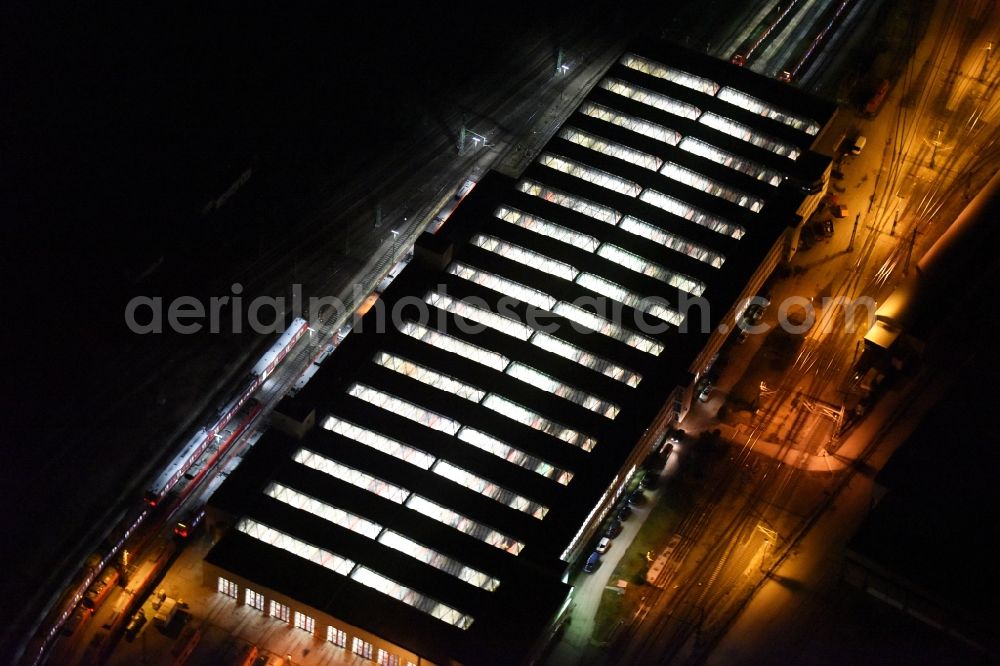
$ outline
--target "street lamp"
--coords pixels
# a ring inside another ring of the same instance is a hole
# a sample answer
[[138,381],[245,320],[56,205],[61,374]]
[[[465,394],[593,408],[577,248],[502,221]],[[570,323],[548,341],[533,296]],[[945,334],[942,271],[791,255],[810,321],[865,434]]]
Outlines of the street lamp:
[[393,247],[391,257],[393,261],[395,261],[399,231],[395,229],[390,231],[393,237]]

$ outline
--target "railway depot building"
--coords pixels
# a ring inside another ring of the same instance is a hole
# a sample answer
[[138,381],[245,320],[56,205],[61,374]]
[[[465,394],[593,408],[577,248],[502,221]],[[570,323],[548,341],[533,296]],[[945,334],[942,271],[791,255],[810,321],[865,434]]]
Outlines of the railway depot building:
[[211,500],[208,523],[218,541],[204,561],[205,584],[336,645],[382,663],[519,663],[536,659],[571,598],[570,574],[591,553],[595,536],[621,500],[644,460],[687,413],[693,392],[750,298],[797,243],[797,232],[825,192],[831,159],[810,151],[835,113],[835,106],[739,68],[687,50],[657,44],[633,47],[614,64],[519,178],[487,174],[437,233],[419,238],[413,260],[304,388],[279,406],[285,431],[269,430]]

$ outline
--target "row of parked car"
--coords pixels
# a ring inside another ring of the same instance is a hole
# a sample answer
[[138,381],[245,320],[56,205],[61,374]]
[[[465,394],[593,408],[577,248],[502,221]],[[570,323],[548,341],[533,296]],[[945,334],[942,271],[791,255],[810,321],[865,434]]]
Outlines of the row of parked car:
[[644,490],[654,488],[658,482],[659,476],[658,472],[650,470],[643,475],[639,486],[629,494],[624,502],[617,508],[604,531],[595,549],[589,557],[583,568],[585,573],[593,573],[600,564],[601,556],[608,551],[614,540],[622,531],[622,522],[628,519],[631,515],[633,506],[645,500]]

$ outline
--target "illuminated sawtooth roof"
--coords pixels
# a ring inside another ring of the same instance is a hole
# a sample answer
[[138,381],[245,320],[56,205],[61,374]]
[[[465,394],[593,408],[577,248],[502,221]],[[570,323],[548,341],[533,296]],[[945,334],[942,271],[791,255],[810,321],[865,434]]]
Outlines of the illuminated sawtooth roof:
[[[436,244],[452,248],[438,267],[416,261],[395,280],[378,303],[294,400],[315,410],[317,426],[299,442],[269,434],[258,446],[266,463],[239,470],[220,492],[217,504],[271,529],[262,545],[249,546],[250,530],[224,539],[212,556],[221,566],[246,567],[238,548],[283,548],[303,560],[294,570],[318,585],[353,592],[422,634],[363,616],[380,632],[419,651],[434,645],[460,661],[475,661],[475,643],[510,630],[510,614],[522,612],[525,594],[538,599],[539,618],[567,592],[556,573],[587,544],[581,525],[590,517],[673,388],[689,381],[688,370],[709,332],[681,332],[689,299],[707,299],[714,328],[784,231],[803,197],[798,185],[817,177],[816,168],[828,164],[808,150],[835,108],[786,87],[779,89],[752,73],[672,48],[631,49],[609,70],[517,179],[488,173],[438,233]],[[334,614],[365,614],[340,602],[326,601]],[[381,309],[387,316],[384,331],[375,326]]]

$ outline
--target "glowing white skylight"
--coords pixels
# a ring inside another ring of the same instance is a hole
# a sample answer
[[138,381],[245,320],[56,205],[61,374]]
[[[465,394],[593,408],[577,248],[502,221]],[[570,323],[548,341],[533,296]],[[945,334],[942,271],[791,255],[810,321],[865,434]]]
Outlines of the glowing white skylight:
[[321,427],[339,434],[367,446],[424,469],[429,469],[434,460],[433,456],[366,428],[351,423],[334,416],[329,416],[321,422]]
[[372,539],[376,538],[382,530],[382,526],[374,522],[299,492],[282,484],[272,482],[265,489],[264,494],[288,505],[304,511],[330,522]]
[[597,254],[635,272],[650,276],[693,295],[699,296],[705,291],[705,285],[701,282],[669,270],[658,264],[611,244],[604,244],[598,250]]
[[782,141],[756,131],[745,125],[710,112],[707,112],[699,118],[699,122],[741,140],[794,160],[800,155],[800,150],[791,144]]
[[472,585],[488,591],[494,591],[500,584],[499,580],[468,566],[437,551],[426,547],[393,530],[386,530],[377,540],[381,543],[395,550],[432,566]]
[[561,425],[538,414],[501,396],[492,393],[487,395],[482,404],[486,407],[532,428],[546,433],[589,452],[596,444],[595,440],[577,431]]
[[292,457],[296,462],[363,489],[396,503],[403,503],[410,493],[405,489],[377,478],[359,470],[349,467],[322,455],[304,448],[299,448]]
[[678,216],[710,229],[718,233],[741,239],[746,231],[740,226],[687,204],[680,200],[651,189],[647,189],[638,197],[643,201]]
[[359,566],[349,577],[364,585],[403,602],[449,624],[464,630],[469,628],[474,621],[472,617],[441,603],[437,602],[429,597],[396,582],[363,566]]
[[695,120],[701,115],[701,110],[695,106],[626,82],[615,78],[605,78],[599,83],[600,87],[609,91],[674,115]]
[[483,524],[468,518],[421,496],[414,494],[406,501],[405,506],[436,521],[443,523],[490,545],[506,551],[514,555],[518,555],[524,547],[524,543],[494,530]]
[[579,110],[584,114],[613,124],[674,146],[681,140],[681,134],[675,130],[635,117],[623,114],[608,107],[590,102],[585,102]]
[[507,444],[490,435],[466,426],[461,429],[457,435],[459,439],[479,449],[506,460],[514,464],[554,480],[563,485],[567,485],[573,477],[572,473],[555,467],[548,463]]
[[532,344],[624,383],[631,387],[637,386],[642,378],[640,374],[630,371],[612,362],[593,354],[540,330],[531,340]]
[[721,267],[725,260],[725,256],[705,247],[673,234],[632,216],[626,216],[620,223],[620,228],[627,232],[660,244],[668,248],[685,254],[717,268]]
[[597,315],[567,302],[561,301],[556,306],[555,312],[560,315],[585,328],[615,339],[641,351],[657,356],[665,349],[662,344],[652,339],[628,330],[606,318]]
[[472,244],[521,264],[567,280],[573,280],[579,271],[570,265],[542,254],[502,240],[495,237],[482,234],[478,234],[472,238]]
[[564,127],[559,133],[560,137],[581,146],[608,156],[618,158],[638,166],[654,171],[659,169],[663,162],[660,158],[608,140],[572,127]]
[[641,186],[634,182],[570,159],[550,153],[544,153],[537,159],[540,164],[613,191],[630,196],[636,196],[642,190]]
[[683,316],[656,299],[643,297],[627,289],[600,276],[588,273],[582,273],[577,280],[578,284],[596,293],[652,315],[676,326],[680,325],[683,320]]
[[247,518],[241,518],[237,524],[236,529],[258,540],[324,567],[342,575],[348,575],[355,565],[353,561],[326,550],[305,542],[257,521]]
[[472,344],[423,325],[417,322],[408,321],[399,326],[399,331],[404,334],[443,350],[453,353],[476,362],[501,371],[509,364],[509,360],[503,355]]
[[717,95],[718,98],[742,108],[777,121],[811,135],[816,135],[820,129],[820,125],[816,122],[796,115],[773,106],[757,98],[727,86],[721,89]]
[[752,160],[719,149],[701,140],[688,136],[680,142],[679,147],[683,150],[710,160],[751,176],[772,186],[778,186],[784,179],[783,175],[777,171],[767,168]]
[[535,289],[457,261],[449,265],[448,272],[461,278],[480,285],[499,293],[533,305],[544,310],[551,310],[556,300],[551,296]]
[[614,419],[619,414],[619,408],[611,402],[602,400],[589,393],[566,384],[548,374],[542,373],[520,362],[514,362],[507,370],[507,374],[533,386],[573,402],[610,419]]
[[517,188],[522,192],[542,199],[612,225],[616,224],[621,216],[616,210],[579,197],[574,196],[549,187],[532,180],[528,179],[519,182]]
[[456,299],[439,292],[428,292],[425,296],[425,301],[429,304],[448,311],[469,322],[487,327],[526,341],[533,334],[533,329],[520,322],[475,305],[468,301]]
[[762,199],[754,197],[694,171],[680,166],[668,161],[659,172],[671,179],[701,190],[709,194],[737,204],[754,212],[759,212],[764,204]]
[[348,390],[349,394],[376,406],[436,430],[454,435],[460,427],[457,422],[449,418],[424,409],[384,392],[362,384],[355,383]]
[[486,479],[461,468],[445,460],[439,460],[432,468],[433,472],[475,492],[540,520],[544,518],[548,511],[547,507],[530,500]]
[[495,216],[502,220],[511,223],[539,234],[588,251],[594,251],[600,242],[592,236],[575,231],[568,228],[548,221],[542,218],[525,213],[517,209],[501,206],[495,212]]
[[437,372],[427,367],[397,356],[380,351],[375,356],[376,363],[420,382],[469,400],[477,402],[481,400],[485,392],[473,386]]
[[667,80],[688,88],[710,95],[715,95],[719,89],[719,85],[709,79],[691,74],[656,62],[634,54],[625,54],[621,59],[621,63],[627,67],[661,79]]

